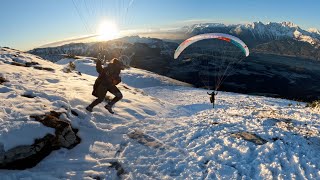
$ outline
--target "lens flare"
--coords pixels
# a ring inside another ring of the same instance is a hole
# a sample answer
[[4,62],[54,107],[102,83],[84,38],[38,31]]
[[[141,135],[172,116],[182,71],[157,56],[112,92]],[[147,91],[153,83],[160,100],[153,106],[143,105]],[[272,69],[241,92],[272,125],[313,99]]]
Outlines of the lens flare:
[[99,26],[97,35],[98,33],[97,40],[104,41],[111,40],[117,38],[119,35],[119,31],[117,26],[114,22],[110,21],[103,21]]

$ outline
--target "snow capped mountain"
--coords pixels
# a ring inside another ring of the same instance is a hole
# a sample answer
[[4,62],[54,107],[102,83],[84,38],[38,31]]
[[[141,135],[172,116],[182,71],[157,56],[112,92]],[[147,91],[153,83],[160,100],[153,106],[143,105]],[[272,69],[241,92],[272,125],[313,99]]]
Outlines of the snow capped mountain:
[[159,39],[151,38],[142,37],[138,36],[126,36],[128,37],[124,37],[116,40],[121,41],[133,44],[136,43],[142,43],[151,44],[156,43],[162,40]]
[[[56,64],[26,53],[6,48],[0,48],[0,75],[4,80],[0,81],[0,151],[0,163],[4,158],[2,153],[17,145],[26,145],[47,133],[53,133],[52,129],[44,127],[29,116],[54,110],[63,112],[59,118],[69,122],[80,131],[78,133],[82,140],[80,144],[69,150],[63,148],[53,152],[35,167],[27,170],[0,170],[0,179],[194,179],[271,179],[275,178],[302,179],[320,179],[319,124],[320,114],[317,110],[305,107],[305,103],[279,99],[224,92],[219,92],[216,98],[215,109],[212,109],[206,90],[190,87],[183,83],[146,71],[133,68],[126,70],[122,73],[123,82],[118,85],[124,96],[114,109],[117,114],[111,115],[100,105],[96,106],[91,114],[84,109],[94,98],[91,94],[92,86],[96,78],[95,65],[91,58],[71,59],[63,59]],[[81,74],[74,72],[66,73],[61,70],[71,61],[76,64],[76,68]],[[27,94],[33,96],[23,97]]]
[[185,31],[184,32],[191,34],[196,32],[194,31],[202,31],[206,28],[224,28],[228,26],[229,25],[226,25],[222,23],[203,23],[199,24],[194,24],[190,26],[185,26],[181,28]]
[[318,29],[314,28],[311,28],[307,30],[309,31],[309,32],[318,34],[319,35],[320,35],[320,31]]
[[288,21],[283,21],[285,22],[281,22],[282,26],[287,27],[295,28],[299,28],[299,26],[293,23]]
[[261,22],[252,22],[254,23],[240,24],[230,24],[230,25],[218,23],[209,23],[192,25],[188,27],[183,28],[188,29],[188,33],[195,34],[205,33],[212,32],[219,32],[224,31],[222,32],[234,34],[240,36],[247,34],[251,35],[255,40],[268,40],[293,39],[299,41],[306,42],[312,45],[317,48],[320,46],[320,37],[319,30],[314,29],[306,30],[301,29],[299,26],[291,22],[282,22],[278,23],[274,22],[269,22],[265,24]]

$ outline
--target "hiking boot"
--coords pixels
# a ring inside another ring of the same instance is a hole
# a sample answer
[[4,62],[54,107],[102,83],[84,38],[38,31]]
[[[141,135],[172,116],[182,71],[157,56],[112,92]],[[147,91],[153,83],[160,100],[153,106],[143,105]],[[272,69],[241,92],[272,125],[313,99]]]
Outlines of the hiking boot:
[[114,111],[112,109],[112,105],[107,104],[106,106],[105,104],[105,108],[112,114],[114,114]]
[[85,108],[87,109],[86,110],[90,112],[92,112],[93,108],[89,106]]

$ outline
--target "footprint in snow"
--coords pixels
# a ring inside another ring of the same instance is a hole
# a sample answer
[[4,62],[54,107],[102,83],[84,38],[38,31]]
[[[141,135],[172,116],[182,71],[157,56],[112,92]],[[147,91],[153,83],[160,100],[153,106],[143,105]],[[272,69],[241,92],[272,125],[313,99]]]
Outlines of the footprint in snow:
[[57,79],[46,79],[46,81],[48,81],[50,83],[57,83],[61,81]]
[[146,109],[142,109],[145,113],[151,116],[155,116],[156,114],[156,112],[151,110]]
[[78,123],[79,121],[79,126],[90,128],[96,128],[96,124],[91,120],[91,117],[88,117],[84,119],[79,119],[79,120]]
[[7,87],[1,87],[0,89],[0,93],[6,93],[12,91],[13,91],[13,90]]
[[131,103],[132,101],[128,99],[122,99],[121,101],[128,103]]
[[145,119],[145,117],[136,111],[131,109],[125,108],[124,110],[126,111],[131,115],[137,118],[138,119]]
[[[84,119],[88,116],[91,116],[91,112],[89,112],[85,109],[86,108],[81,106],[77,106],[71,110],[73,111],[72,114],[76,116],[80,119]],[[78,115],[75,115],[76,114]]]

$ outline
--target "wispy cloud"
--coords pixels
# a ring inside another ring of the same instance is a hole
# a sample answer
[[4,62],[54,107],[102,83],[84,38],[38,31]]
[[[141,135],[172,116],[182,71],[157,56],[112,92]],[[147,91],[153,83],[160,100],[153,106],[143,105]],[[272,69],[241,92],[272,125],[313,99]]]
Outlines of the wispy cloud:
[[187,19],[189,20],[184,20],[176,22],[180,25],[188,25],[192,24],[205,23],[213,22],[217,22],[217,20],[215,19]]
[[51,47],[59,46],[70,43],[81,42],[87,42],[92,41],[92,38],[94,38],[98,36],[97,34],[92,34],[90,35],[86,35],[79,37],[74,37],[58,41],[53,42],[43,45],[38,48],[42,48]]
[[[226,21],[226,20],[222,22],[218,20],[214,19],[188,19],[186,20],[177,21],[175,22],[170,24],[164,25],[159,25],[159,27],[144,28],[123,30],[119,32],[119,37],[138,35],[144,37],[166,38],[173,39],[179,39],[184,38],[185,33],[182,33],[183,29],[181,28],[184,26],[188,26],[201,23],[215,23],[234,24],[235,22],[230,21]],[[85,35],[80,37],[75,37],[49,43],[41,46],[40,48],[51,47],[59,46],[70,43],[84,42],[88,42],[99,41],[95,38],[100,35],[97,34],[93,34],[89,35]],[[240,24],[249,23],[247,22],[242,21],[237,23]]]
[[[136,29],[124,30],[119,32],[119,38],[127,36],[132,36],[136,35],[144,37],[164,37],[167,35],[168,37],[172,37],[174,33],[178,32],[178,28],[172,28],[166,27],[168,28],[154,28],[140,29]],[[86,35],[78,37],[74,37],[49,43],[43,45],[37,48],[43,48],[52,47],[61,46],[65,44],[73,43],[88,42],[95,42],[100,41],[95,38],[99,36],[99,34],[93,34],[89,35]]]
[[230,20],[226,19],[222,20],[214,19],[188,19],[186,20],[178,21],[174,23],[177,26],[188,26],[196,24],[211,23],[222,23],[227,25],[236,24],[244,24],[251,23],[251,21],[235,20],[237,19]]

